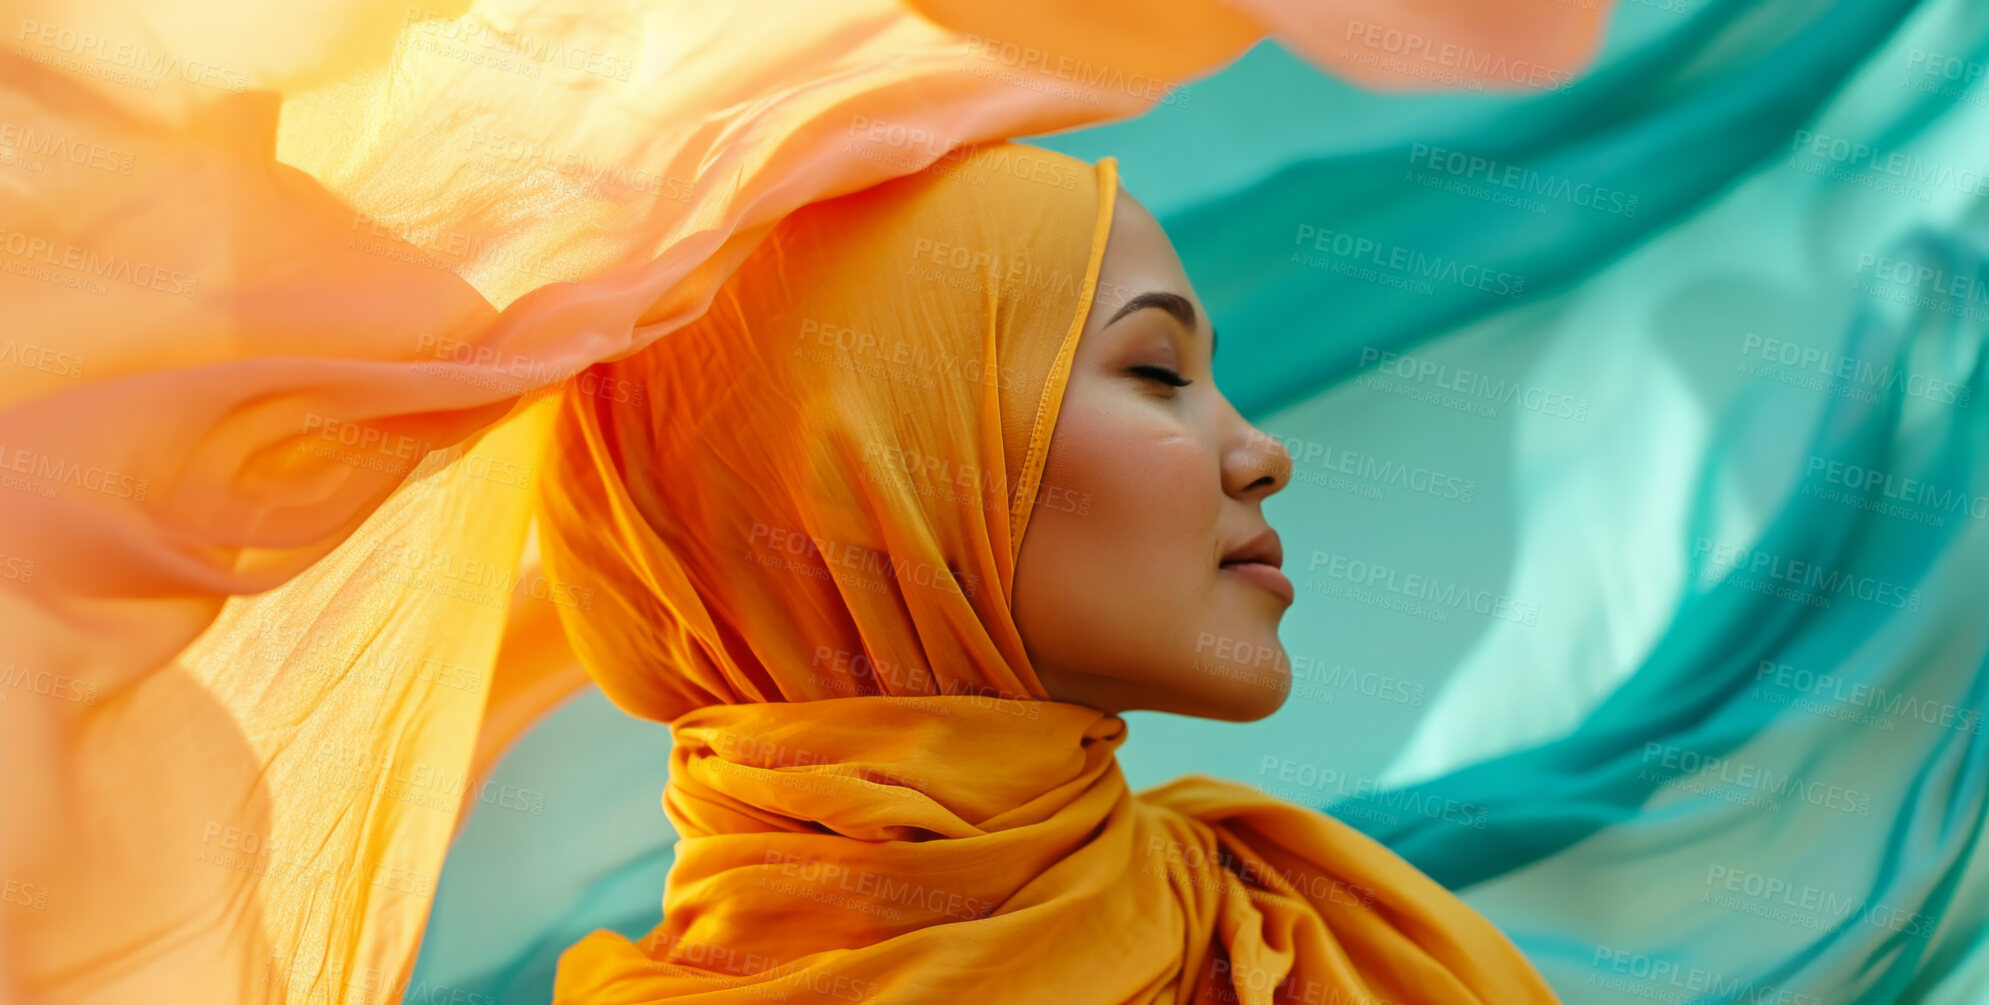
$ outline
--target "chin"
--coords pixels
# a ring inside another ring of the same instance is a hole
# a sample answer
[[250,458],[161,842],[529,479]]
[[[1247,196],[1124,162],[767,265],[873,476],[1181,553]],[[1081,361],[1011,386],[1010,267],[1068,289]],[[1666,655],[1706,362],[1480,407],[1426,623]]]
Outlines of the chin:
[[1227,633],[1219,631],[1199,633],[1194,668],[1200,686],[1185,714],[1224,721],[1243,722],[1258,721],[1278,711],[1288,698],[1293,678],[1289,656],[1276,635],[1274,621],[1269,630]]
[[1222,721],[1241,722],[1255,722],[1271,715],[1284,706],[1290,692],[1291,676],[1287,666],[1277,671],[1275,683],[1260,685],[1250,685],[1250,693],[1239,697],[1245,700],[1234,703],[1233,714],[1221,716]]

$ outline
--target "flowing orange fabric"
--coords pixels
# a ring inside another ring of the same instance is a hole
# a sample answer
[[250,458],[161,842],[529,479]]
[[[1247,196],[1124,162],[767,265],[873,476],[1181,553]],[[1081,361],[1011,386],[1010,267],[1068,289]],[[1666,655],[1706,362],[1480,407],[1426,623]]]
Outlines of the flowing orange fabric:
[[[1166,92],[1151,72],[1205,73],[1250,43],[1232,8],[1208,0],[1162,4],[1173,32],[1134,45],[1058,36],[1054,55],[974,32],[954,11],[915,12],[892,1],[307,0],[276,6],[228,0],[162,5],[113,0],[26,0],[11,6],[0,72],[0,625],[5,625],[0,721],[0,826],[0,999],[39,1002],[378,1001],[404,984],[450,836],[465,809],[504,798],[478,781],[506,740],[579,682],[549,612],[594,603],[586,584],[556,581],[533,566],[527,541],[551,396],[593,363],[636,352],[692,319],[770,227],[798,207],[929,168],[958,146],[1139,114]],[[1257,31],[1316,37],[1297,1],[1252,4]],[[1474,38],[1481,49],[1518,45],[1542,21],[1573,24],[1559,7]],[[1137,19],[1147,6],[1102,0],[1065,7]],[[1560,54],[1571,67],[1585,56],[1594,32]],[[1007,26],[1040,40],[1028,16]]]
[[622,708],[671,723],[675,744],[664,805],[680,837],[659,927],[640,943],[598,931],[561,958],[559,1002],[756,1001],[1390,1002],[1515,1003],[1556,1000],[1515,947],[1453,895],[1347,825],[1232,783],[1193,777],[1135,798],[1116,766],[1123,719],[1047,698],[1010,614],[1015,564],[1032,511],[1083,502],[1040,477],[1079,332],[1091,307],[1119,184],[1113,159],[1094,165],[1021,145],[975,147],[936,171],[803,208],[779,225],[722,288],[707,315],[640,354],[590,370],[599,385],[651,388],[640,405],[582,393],[563,398],[543,482],[542,555],[552,579],[588,585],[596,605],[560,611],[581,662]]

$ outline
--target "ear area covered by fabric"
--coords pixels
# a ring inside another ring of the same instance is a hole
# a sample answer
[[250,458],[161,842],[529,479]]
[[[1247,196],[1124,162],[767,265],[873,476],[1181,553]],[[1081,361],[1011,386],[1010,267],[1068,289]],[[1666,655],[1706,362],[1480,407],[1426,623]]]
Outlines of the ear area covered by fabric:
[[569,396],[560,409],[551,461],[558,476],[541,481],[544,560],[561,575],[597,584],[616,617],[565,611],[576,652],[610,696],[639,715],[666,721],[708,702],[795,701],[858,695],[980,694],[1043,697],[1007,606],[1013,566],[1075,339],[1090,305],[1117,178],[1114,161],[1099,165],[1004,142],[959,152],[945,173],[910,177],[807,207],[783,220],[728,281],[705,316],[644,352],[593,368],[599,382],[650,387],[640,407]]

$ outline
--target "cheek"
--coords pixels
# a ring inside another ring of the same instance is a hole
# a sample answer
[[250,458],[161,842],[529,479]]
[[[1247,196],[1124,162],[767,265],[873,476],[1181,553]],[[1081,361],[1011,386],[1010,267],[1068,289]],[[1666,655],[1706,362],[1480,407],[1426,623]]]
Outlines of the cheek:
[[[1124,408],[1083,408],[1068,425],[1061,420],[1044,475],[1052,485],[1065,486],[1089,500],[1085,522],[1098,542],[1136,542],[1139,552],[1183,556],[1213,566],[1216,530],[1222,498],[1219,466],[1211,453],[1181,431],[1177,423]],[[1138,554],[1128,553],[1126,559],[1137,561]]]
[[1223,500],[1218,457],[1184,432],[1182,422],[1145,401],[1124,399],[1107,390],[1066,396],[1042,476],[1046,489],[1081,502],[1070,510],[1038,504],[1025,531],[1015,590],[1016,618],[1039,672],[1119,679],[1158,696],[1177,691],[1193,660],[1193,644],[1205,615],[1222,601],[1216,569],[1218,520]]

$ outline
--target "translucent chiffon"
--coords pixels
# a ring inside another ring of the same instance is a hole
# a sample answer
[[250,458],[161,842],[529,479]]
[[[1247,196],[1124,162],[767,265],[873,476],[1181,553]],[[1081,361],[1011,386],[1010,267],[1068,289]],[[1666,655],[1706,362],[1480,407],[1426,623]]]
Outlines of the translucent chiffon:
[[[489,3],[152,6],[44,1],[18,4],[0,69],[0,243],[6,324],[0,394],[6,497],[0,507],[0,613],[11,689],[0,708],[1,834],[0,991],[24,1001],[374,1000],[403,988],[447,844],[465,805],[538,806],[482,778],[497,752],[582,679],[556,636],[555,610],[589,603],[586,587],[539,573],[526,534],[549,388],[570,382],[590,363],[635,351],[693,317],[766,228],[795,207],[924,168],[953,146],[1133,115],[1164,99],[1169,78],[1220,66],[1265,31],[1283,32],[1335,65],[1325,40],[1353,25],[1288,5],[1167,4],[1169,32],[1112,50],[1110,66],[1046,9],[1001,24],[1013,39],[881,2],[692,4]],[[1587,54],[1600,14],[1560,17],[1542,34],[1522,16],[1489,23],[1456,3],[1441,38],[1569,73]],[[1348,68],[1402,87],[1432,86],[1416,74]],[[1096,4],[1096,18],[1134,20],[1147,6]],[[1511,58],[1466,69],[1499,84]]]

